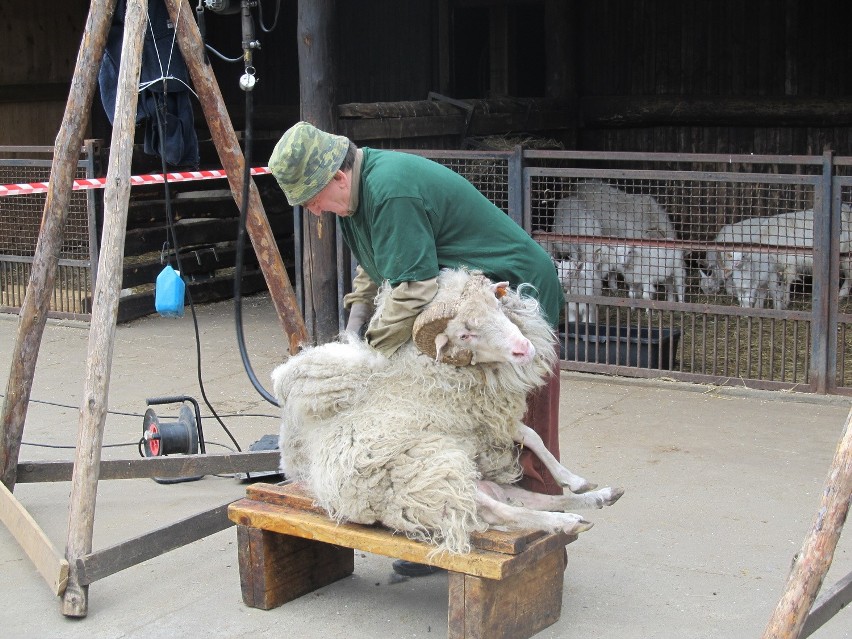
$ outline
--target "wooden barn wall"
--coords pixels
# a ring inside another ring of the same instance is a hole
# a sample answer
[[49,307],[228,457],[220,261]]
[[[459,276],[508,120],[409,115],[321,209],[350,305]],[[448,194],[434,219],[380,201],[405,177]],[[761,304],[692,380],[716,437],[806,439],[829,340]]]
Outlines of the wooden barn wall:
[[[697,0],[637,0],[627,3],[616,0],[577,3],[577,15],[583,36],[577,55],[579,96],[617,96],[630,97],[674,95],[692,97],[751,98],[758,105],[762,99],[844,98],[852,95],[852,39],[847,26],[852,23],[852,3],[833,0],[718,0],[710,3]],[[580,133],[580,146],[583,150],[818,154],[829,148],[839,154],[852,154],[852,128],[838,116],[838,126],[830,126],[832,117],[818,118],[812,125],[805,122],[785,123],[779,118],[766,127],[754,123],[731,125],[723,121],[721,112],[714,124],[710,113],[701,122],[608,127],[585,126]]]
[[428,92],[437,90],[437,61],[436,8],[439,3],[431,0],[412,0],[405,2],[394,0],[375,0],[371,2],[338,2],[338,22],[340,48],[338,63],[338,103],[359,102],[377,102],[426,99]]
[[89,5],[88,0],[68,0],[61,2],[33,2],[29,0],[3,0],[0,4],[0,56],[4,63],[0,64],[0,145],[52,145],[60,126]]

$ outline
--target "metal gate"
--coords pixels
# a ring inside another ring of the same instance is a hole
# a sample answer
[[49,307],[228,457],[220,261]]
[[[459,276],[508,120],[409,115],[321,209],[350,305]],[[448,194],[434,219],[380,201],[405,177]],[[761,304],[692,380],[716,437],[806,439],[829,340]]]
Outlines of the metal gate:
[[[54,287],[49,309],[49,317],[88,319],[90,315],[91,298],[94,285],[94,271],[97,265],[96,196],[93,190],[73,192],[70,199]],[[46,193],[0,197],[0,312],[17,312],[22,304],[29,280],[46,199]],[[0,184],[23,184],[48,181],[50,174],[54,147],[0,147]],[[82,150],[75,177],[96,177],[96,145],[90,140]]]
[[852,303],[846,289],[852,276],[852,159],[824,156],[780,156],[516,151],[502,153],[417,151],[460,172],[514,218],[553,256],[567,293],[561,331],[563,369],[645,377],[663,377],[714,384],[852,394]]
[[830,283],[831,213],[825,185],[832,165],[821,157],[779,157],[634,154],[549,153],[529,152],[524,160],[541,165],[525,167],[525,228],[560,262],[567,299],[564,329],[565,368],[643,376],[661,376],[722,384],[745,384],[754,387],[826,391],[828,386],[825,309],[840,277]]

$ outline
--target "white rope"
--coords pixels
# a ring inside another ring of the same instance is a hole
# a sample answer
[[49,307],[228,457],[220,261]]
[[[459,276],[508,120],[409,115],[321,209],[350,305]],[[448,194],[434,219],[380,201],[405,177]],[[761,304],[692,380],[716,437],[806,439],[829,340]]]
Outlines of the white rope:
[[158,62],[161,74],[159,78],[143,83],[139,83],[138,90],[139,93],[162,81],[175,80],[182,84],[198,99],[197,93],[185,81],[170,74],[171,63],[175,46],[178,27],[182,11],[183,2],[179,0],[177,18],[173,30],[173,37],[170,48],[168,62],[164,71],[160,56],[157,40],[150,17],[150,13],[146,11],[146,15]]

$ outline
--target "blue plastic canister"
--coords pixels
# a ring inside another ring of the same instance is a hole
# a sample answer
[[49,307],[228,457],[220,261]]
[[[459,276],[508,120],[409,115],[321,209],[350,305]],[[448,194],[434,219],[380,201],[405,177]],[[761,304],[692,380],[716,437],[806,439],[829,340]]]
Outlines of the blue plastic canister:
[[182,317],[184,313],[185,284],[180,277],[179,272],[175,271],[171,265],[167,265],[160,273],[157,277],[155,288],[155,309],[161,316],[168,317]]

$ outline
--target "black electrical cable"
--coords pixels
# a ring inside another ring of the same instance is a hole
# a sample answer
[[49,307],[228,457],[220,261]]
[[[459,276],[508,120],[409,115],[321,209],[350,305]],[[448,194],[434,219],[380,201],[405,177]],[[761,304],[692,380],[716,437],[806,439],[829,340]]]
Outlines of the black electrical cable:
[[[238,451],[242,450],[231,432],[220,418],[207,397],[202,376],[201,351],[200,337],[196,312],[188,284],[185,288],[187,299],[189,303],[193,322],[196,347],[196,363],[197,377],[201,394],[206,406],[236,447]],[[173,249],[180,276],[186,282],[183,268],[181,263],[179,247],[171,207],[171,201],[169,183],[167,176],[167,168],[163,150],[161,147],[162,172],[164,177],[164,195],[167,224],[172,240]],[[156,106],[158,131],[161,145],[165,144],[164,125],[167,93],[164,91],[162,104]]]
[[242,310],[241,284],[243,265],[243,254],[245,245],[246,225],[251,175],[250,176],[251,148],[253,142],[252,117],[253,109],[252,90],[246,90],[246,109],[244,139],[244,163],[241,206],[236,247],[234,285],[234,297],[235,319],[238,346],[245,370],[253,386],[264,399],[275,406],[279,406],[277,401],[264,387],[257,378],[252,368],[246,348],[243,327]]
[[272,26],[267,28],[264,24],[263,17],[263,5],[262,0],[258,0],[257,7],[258,5],[258,13],[259,23],[262,31],[269,33],[273,31],[276,28],[280,12],[281,0],[276,0],[276,8]]
[[221,59],[226,62],[232,63],[241,62],[244,58],[241,56],[233,58],[229,58],[211,46],[205,43],[205,48]]
[[[276,419],[281,416],[265,413],[223,413],[218,416],[231,418],[240,417],[264,417]],[[29,403],[39,404],[74,410],[79,409],[79,405],[67,404],[45,400],[30,399]],[[133,417],[144,417],[144,413],[127,411],[107,410],[107,414],[111,415]],[[212,413],[207,415],[202,415],[202,418],[208,419],[213,417]],[[5,396],[0,392],[0,398]]]
[[[76,449],[77,445],[57,445],[23,441],[20,444],[29,446],[54,449]],[[134,442],[114,444],[102,444],[100,448],[108,448],[137,446],[138,442],[134,441]]]

